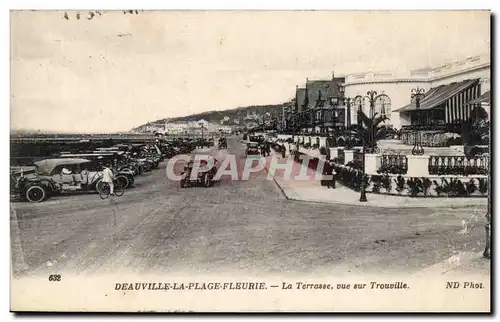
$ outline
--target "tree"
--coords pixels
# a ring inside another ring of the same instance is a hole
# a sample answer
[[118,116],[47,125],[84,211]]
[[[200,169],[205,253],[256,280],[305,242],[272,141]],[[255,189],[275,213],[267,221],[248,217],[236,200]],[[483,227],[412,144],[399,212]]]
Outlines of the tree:
[[369,117],[363,112],[358,110],[358,119],[361,123],[360,124],[352,125],[351,128],[346,130],[346,134],[343,135],[350,141],[354,140],[364,142],[364,146],[372,147],[376,147],[379,140],[385,139],[390,137],[394,134],[394,130],[383,123],[389,118],[384,115],[379,116],[376,112],[373,117]]
[[465,121],[461,123],[461,127],[460,131],[462,136],[463,142],[465,145],[470,146],[478,145],[489,144],[490,138],[489,130],[490,126],[490,122],[488,120],[488,116],[482,107],[477,107],[473,109],[470,117]]

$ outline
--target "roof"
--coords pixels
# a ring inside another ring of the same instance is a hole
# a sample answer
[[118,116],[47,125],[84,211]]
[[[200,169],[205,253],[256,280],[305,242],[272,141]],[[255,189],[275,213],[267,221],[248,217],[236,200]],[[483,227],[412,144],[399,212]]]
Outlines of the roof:
[[330,106],[329,99],[330,97],[334,97],[339,98],[343,96],[339,89],[339,85],[343,82],[343,78],[336,78],[332,80],[324,80],[308,81],[306,84],[308,96],[309,106],[311,108],[317,107],[316,106],[318,99],[324,100],[325,106]]
[[89,160],[78,158],[59,158],[55,159],[47,159],[36,162],[35,161],[35,165],[37,168],[37,172],[40,174],[51,174],[54,168],[61,165],[70,165],[87,163],[91,162]]
[[478,104],[485,103],[490,104],[491,102],[491,98],[490,91],[487,91],[480,96],[472,100],[473,101],[468,102],[468,105]]
[[[420,105],[419,110],[426,110],[431,109],[440,105],[446,102],[450,98],[460,93],[479,82],[479,79],[473,79],[469,80],[464,80],[466,81],[452,83],[432,88],[426,93],[424,98],[420,101]],[[417,109],[416,105],[413,102],[399,109],[395,110],[400,113],[409,112]]]
[[306,89],[304,88],[297,88],[296,93],[296,100],[298,107],[299,105],[299,111],[300,109],[304,103],[305,99]]

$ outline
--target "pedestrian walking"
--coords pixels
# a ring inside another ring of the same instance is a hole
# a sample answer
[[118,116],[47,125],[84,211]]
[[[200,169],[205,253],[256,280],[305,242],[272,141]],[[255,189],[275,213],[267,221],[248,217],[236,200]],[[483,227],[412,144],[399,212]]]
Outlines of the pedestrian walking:
[[331,179],[329,181],[328,179],[328,183],[327,187],[330,188],[335,189],[336,187],[336,176],[337,174],[333,166],[333,161],[329,160],[330,161],[327,161],[328,166],[330,175],[331,175]]
[[333,167],[330,161],[324,161],[323,174],[324,176],[328,176],[331,178],[324,178],[321,182],[321,186],[325,186],[328,188],[335,188],[335,176]]
[[102,172],[103,174],[103,178],[102,180],[103,182],[108,184],[110,189],[110,195],[114,196],[114,184],[113,182],[114,178],[114,174],[111,168],[111,165],[107,164],[106,164]]

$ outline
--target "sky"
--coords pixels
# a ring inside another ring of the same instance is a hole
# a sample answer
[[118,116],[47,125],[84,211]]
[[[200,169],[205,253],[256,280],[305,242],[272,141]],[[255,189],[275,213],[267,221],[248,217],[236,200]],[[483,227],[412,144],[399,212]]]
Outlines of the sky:
[[153,120],[186,115],[211,110],[222,110],[251,105],[275,104],[287,101],[294,96],[296,85],[303,85],[306,79],[330,79],[333,70],[338,75],[370,71],[400,71],[437,66],[490,51],[490,12],[484,11],[146,11],[136,15],[125,15],[120,11],[106,11],[88,21],[85,10],[77,21],[75,12],[68,12],[69,20],[63,19],[64,11],[13,11],[11,16],[11,129],[23,129],[66,132],[105,132],[124,131]]

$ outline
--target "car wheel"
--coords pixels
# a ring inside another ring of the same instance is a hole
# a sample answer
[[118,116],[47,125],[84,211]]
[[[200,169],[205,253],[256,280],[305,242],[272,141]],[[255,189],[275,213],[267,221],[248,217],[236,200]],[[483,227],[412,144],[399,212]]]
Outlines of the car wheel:
[[125,176],[118,176],[116,179],[116,180],[120,186],[121,187],[124,189],[126,189],[130,187],[130,180]]
[[96,191],[100,194],[104,194],[108,192],[109,188],[108,184],[104,182],[101,180],[99,180],[95,185],[95,187]]
[[40,185],[31,185],[26,191],[26,195],[25,193],[26,199],[30,202],[34,202],[34,203],[43,201],[46,197],[47,195],[46,191],[44,187]]

